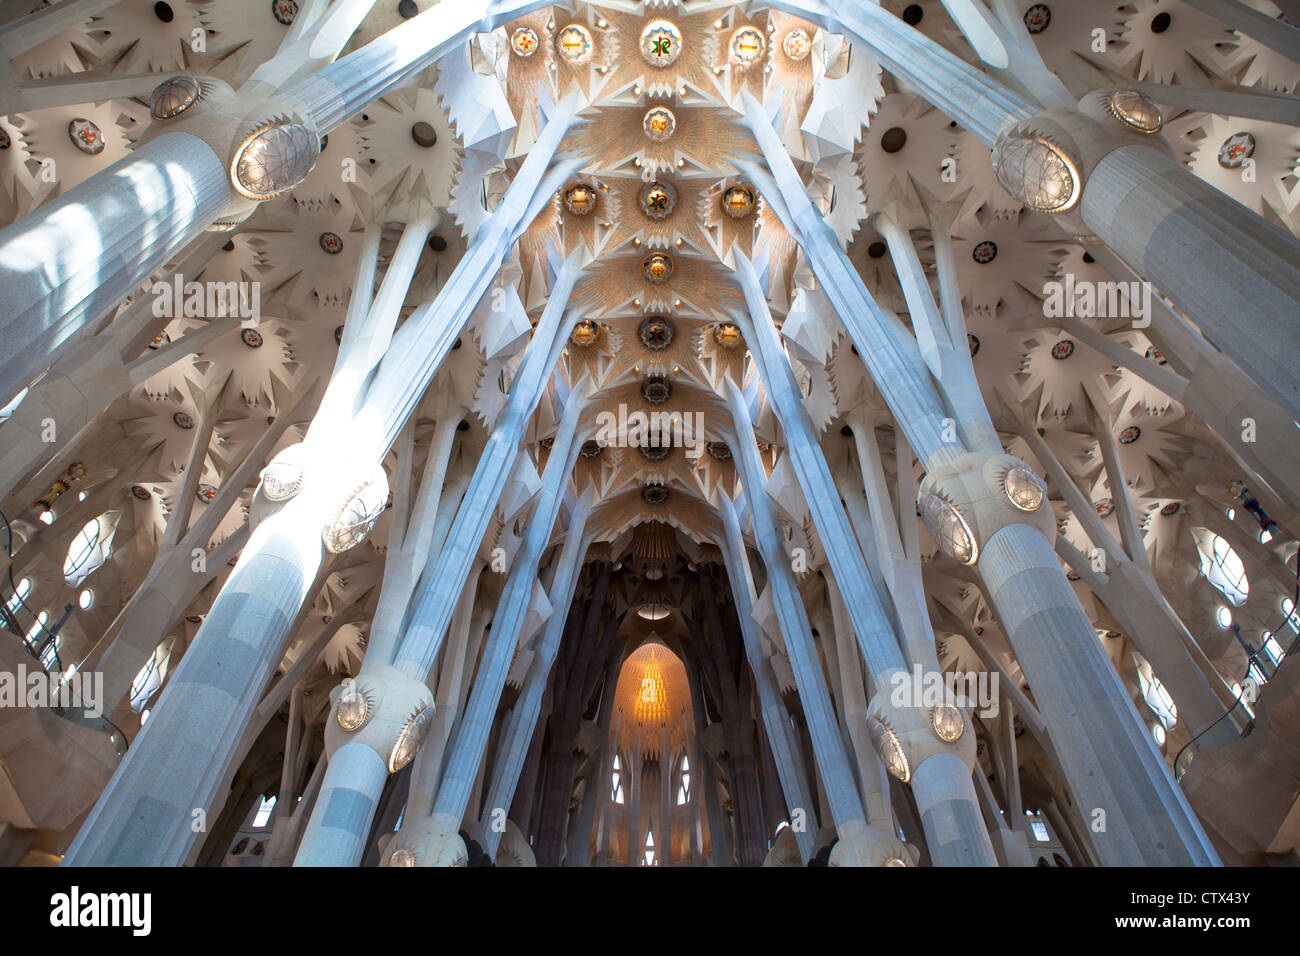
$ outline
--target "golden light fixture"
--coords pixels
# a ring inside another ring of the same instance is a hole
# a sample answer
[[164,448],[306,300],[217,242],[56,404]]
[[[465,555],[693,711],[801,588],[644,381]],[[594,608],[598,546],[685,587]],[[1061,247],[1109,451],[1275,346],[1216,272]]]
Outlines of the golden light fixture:
[[600,331],[596,323],[590,320],[584,320],[577,323],[570,337],[571,342],[576,346],[585,347],[590,346],[598,340]]
[[742,336],[740,329],[736,324],[729,322],[721,322],[714,330],[715,341],[723,348],[731,349],[741,344]]
[[567,210],[575,216],[586,216],[594,210],[596,203],[596,195],[590,186],[584,183],[580,183],[569,188],[566,192],[564,198],[564,203]]
[[656,253],[645,260],[642,267],[644,277],[649,281],[656,284],[666,282],[671,276],[673,269],[673,263],[669,257],[661,253]]
[[744,185],[734,185],[726,190],[723,195],[722,206],[727,215],[734,219],[739,219],[749,215],[755,208],[755,197],[753,191]]

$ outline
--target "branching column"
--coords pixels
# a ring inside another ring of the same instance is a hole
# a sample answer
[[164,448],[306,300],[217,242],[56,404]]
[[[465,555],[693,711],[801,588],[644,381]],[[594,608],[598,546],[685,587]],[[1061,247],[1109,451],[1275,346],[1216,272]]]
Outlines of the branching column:
[[[748,121],[771,172],[750,166],[762,189],[776,193],[774,208],[800,245],[902,431],[927,470],[918,505],[931,534],[947,554],[976,569],[1043,712],[1073,791],[1093,818],[1106,821],[1095,842],[1103,862],[1113,865],[1160,865],[1218,864],[1214,851],[1135,710],[1061,570],[1049,540],[1056,533],[1040,479],[1012,457],[968,452],[960,441],[944,441],[944,406],[922,363],[914,340],[876,305],[830,229],[813,206],[787,152],[753,99],[747,105]],[[895,744],[883,735],[879,740],[892,752]]]

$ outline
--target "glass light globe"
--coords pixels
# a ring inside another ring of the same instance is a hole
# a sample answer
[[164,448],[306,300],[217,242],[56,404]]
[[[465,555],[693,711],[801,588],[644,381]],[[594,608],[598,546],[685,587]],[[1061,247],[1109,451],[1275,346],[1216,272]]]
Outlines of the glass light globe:
[[1008,192],[1034,211],[1049,213],[1065,212],[1076,204],[1079,197],[1079,176],[1075,165],[1062,148],[1045,138],[1013,135],[999,140],[995,150],[995,171],[998,180]]
[[391,752],[388,763],[390,772],[397,772],[410,763],[422,745],[431,727],[433,718],[433,707],[427,707],[410,718],[399,734]]
[[187,74],[183,74],[171,78],[158,85],[150,95],[150,115],[157,120],[170,119],[191,108],[199,99],[202,93],[201,84],[196,78]]
[[301,445],[293,445],[277,454],[261,473],[261,489],[264,496],[271,501],[281,501],[290,498],[300,490],[303,479]]
[[890,773],[904,783],[910,781],[910,767],[909,762],[900,742],[890,727],[878,718],[873,716],[868,718],[868,727],[870,738],[880,758]]
[[1137,132],[1147,135],[1154,135],[1163,128],[1163,115],[1158,105],[1149,97],[1135,90],[1116,90],[1107,97],[1107,106],[1111,113],[1122,123]]
[[249,135],[237,149],[231,168],[233,173],[232,182],[238,192],[247,198],[260,201],[271,199],[291,189],[303,180],[312,169],[319,154],[320,137],[305,125],[282,123],[262,127]]
[[923,523],[942,551],[965,565],[974,564],[978,556],[978,549],[974,536],[962,515],[951,503],[930,491],[921,496],[919,507]]
[[416,864],[415,855],[411,850],[405,847],[399,847],[392,852],[388,859],[388,866],[393,867],[414,867]]
[[1004,481],[1004,490],[1011,503],[1021,511],[1030,512],[1037,510],[1041,505],[1045,496],[1045,490],[1041,482],[1035,474],[1024,466],[1016,465],[1007,472]]
[[372,529],[387,506],[388,484],[381,467],[374,476],[352,495],[323,531],[324,546],[332,553],[339,553],[349,550],[362,542]]
[[883,866],[888,867],[907,867],[908,865],[906,861],[899,857],[891,857],[884,862]]
[[354,683],[340,697],[336,714],[336,723],[346,732],[353,733],[360,729],[367,721],[370,710],[370,703],[367,697],[356,688]]
[[959,709],[950,705],[940,705],[932,708],[930,716],[931,727],[936,735],[945,742],[952,743],[961,738],[965,728],[964,719]]

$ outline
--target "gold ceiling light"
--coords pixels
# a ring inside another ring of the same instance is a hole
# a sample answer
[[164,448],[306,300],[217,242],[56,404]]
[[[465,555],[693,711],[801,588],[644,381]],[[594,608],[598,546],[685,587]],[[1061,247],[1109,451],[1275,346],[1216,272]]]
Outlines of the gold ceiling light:
[[534,30],[528,27],[520,27],[514,31],[511,37],[511,48],[516,55],[523,57],[531,57],[536,51],[539,44],[538,36]]
[[647,111],[643,119],[643,128],[647,137],[655,142],[664,142],[671,138],[675,131],[676,125],[675,115],[668,109],[664,107],[656,107]]
[[677,199],[676,189],[670,184],[658,181],[653,181],[644,185],[640,191],[639,200],[643,212],[650,218],[660,220],[667,218],[675,210]]
[[645,59],[656,67],[664,68],[676,61],[682,50],[682,36],[677,27],[670,20],[656,19],[646,24],[640,36],[640,49]]
[[798,62],[808,58],[812,48],[812,42],[808,32],[800,28],[796,28],[789,31],[783,39],[782,48],[786,56],[793,61]]
[[1107,97],[1106,106],[1114,117],[1126,126],[1140,134],[1153,135],[1160,132],[1163,126],[1163,115],[1158,105],[1149,96],[1134,90],[1123,89],[1114,91]]
[[763,55],[766,45],[765,38],[761,32],[752,26],[745,26],[736,31],[732,36],[730,43],[730,51],[731,59],[740,66],[745,67],[757,62]]
[[580,347],[587,347],[593,344],[598,340],[600,332],[599,326],[593,321],[589,320],[579,321],[570,336],[571,343]]
[[740,329],[735,323],[727,322],[721,322],[714,328],[714,338],[718,345],[727,349],[737,348],[744,340]]
[[725,191],[722,198],[722,208],[727,215],[734,219],[741,219],[753,212],[756,202],[753,191],[744,185],[734,185]]
[[588,62],[591,58],[593,49],[593,43],[591,34],[586,28],[578,24],[570,24],[561,30],[556,39],[557,52],[560,56],[571,64],[578,65]]
[[590,186],[584,183],[580,183],[569,188],[564,195],[564,203],[567,210],[575,216],[586,216],[594,210],[596,203],[596,194]]
[[655,253],[644,260],[642,268],[644,277],[651,283],[659,284],[668,281],[672,274],[673,268],[672,260],[666,255],[661,253]]

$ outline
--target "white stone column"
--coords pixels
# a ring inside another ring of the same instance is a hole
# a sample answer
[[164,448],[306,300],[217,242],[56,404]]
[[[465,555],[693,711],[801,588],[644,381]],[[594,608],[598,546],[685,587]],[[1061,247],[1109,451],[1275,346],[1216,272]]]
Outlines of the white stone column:
[[[232,573],[144,727],[69,850],[66,860],[75,866],[119,862],[159,865],[180,863],[201,831],[189,829],[192,812],[216,813],[220,806],[223,769],[268,678],[281,658],[285,639],[325,554],[323,533],[341,532],[360,519],[361,536],[347,531],[347,547],[357,544],[383,509],[388,486],[379,462],[419,402],[516,236],[540,207],[535,196],[568,120],[544,131],[479,238],[423,317],[412,316],[394,338],[354,417],[341,414],[315,419],[304,442],[280,453],[269,468],[278,500],[268,499],[266,473],[253,505],[253,519],[261,518]],[[410,682],[393,681],[393,692],[383,699],[394,707],[421,701]],[[335,391],[356,394],[350,380],[340,379]],[[422,683],[432,661],[413,680]]]
[[60,345],[122,301],[129,292],[211,224],[229,201],[231,189],[225,162],[203,139],[184,133],[168,133],[142,145],[130,155],[0,231],[0,301],[7,304],[0,321],[0,403],[4,403],[29,385],[53,358]]
[[[515,703],[509,731],[498,746],[498,755],[483,813],[485,817],[486,853],[494,858],[503,833],[490,825],[494,813],[508,814],[529,747],[541,714],[543,698],[572,604],[574,593],[583,564],[582,559],[590,539],[585,529],[593,504],[594,489],[589,487],[577,500],[564,532],[565,539],[556,562],[556,572],[548,596],[552,610],[534,652],[536,656],[527,673],[523,690]],[[589,824],[585,835],[591,836]],[[612,688],[606,697],[612,697]]]

